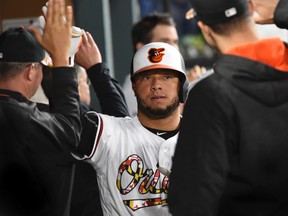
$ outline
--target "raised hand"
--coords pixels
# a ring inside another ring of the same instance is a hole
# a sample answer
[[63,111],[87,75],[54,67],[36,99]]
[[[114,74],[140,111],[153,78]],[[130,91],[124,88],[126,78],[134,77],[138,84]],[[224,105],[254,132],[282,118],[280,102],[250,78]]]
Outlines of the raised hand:
[[65,0],[49,0],[49,5],[48,3],[47,11],[46,24],[44,28],[43,34],[35,27],[32,26],[28,28],[34,32],[35,36],[37,40],[44,49],[48,52],[52,59],[54,67],[61,66],[69,66],[69,56],[71,44],[71,38],[72,16],[72,6],[65,6]]
[[[74,26],[72,26],[71,33],[72,38],[70,50],[69,59],[70,66],[73,66],[74,64],[74,58],[75,54],[78,50],[80,46],[82,41],[82,37],[83,31],[81,28]],[[48,5],[48,1],[45,6],[42,7],[42,9],[43,15],[39,17],[40,27],[41,25],[42,30],[44,29],[46,22],[45,20],[47,15],[47,8],[49,4]],[[52,62],[51,64],[53,64]]]
[[257,14],[254,15],[254,21],[258,24],[270,24],[274,23],[273,16],[275,9],[279,1],[280,0],[253,0],[254,8],[257,13]]
[[87,70],[87,69],[96,64],[102,62],[102,57],[97,45],[93,39],[93,38],[89,32],[85,32],[82,36],[82,43],[78,51],[75,56],[75,60],[77,64],[78,64]]

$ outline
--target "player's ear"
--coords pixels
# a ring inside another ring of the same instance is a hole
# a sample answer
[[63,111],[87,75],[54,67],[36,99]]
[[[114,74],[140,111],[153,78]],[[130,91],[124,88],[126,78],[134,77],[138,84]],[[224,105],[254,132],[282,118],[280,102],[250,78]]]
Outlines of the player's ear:
[[39,72],[38,65],[37,65],[33,63],[29,65],[28,65],[25,71],[26,75],[26,77],[29,81],[33,81],[37,76],[37,75]]
[[211,28],[207,25],[202,22],[203,21],[198,21],[198,23],[197,23],[199,27],[200,28],[203,35],[205,36],[205,35],[209,37],[211,37],[211,36],[213,32]]
[[210,30],[208,26],[203,23],[202,21],[198,21],[197,23],[202,32],[207,34],[208,32],[209,34],[209,30]]
[[135,84],[136,83],[132,82],[132,88],[134,92],[134,96],[135,94],[135,88],[136,90]]
[[27,68],[26,68],[24,73],[25,73],[26,80],[27,78],[30,82],[31,81],[34,79],[35,74],[35,70],[33,70],[34,68],[34,64],[33,63],[29,65],[28,64]]

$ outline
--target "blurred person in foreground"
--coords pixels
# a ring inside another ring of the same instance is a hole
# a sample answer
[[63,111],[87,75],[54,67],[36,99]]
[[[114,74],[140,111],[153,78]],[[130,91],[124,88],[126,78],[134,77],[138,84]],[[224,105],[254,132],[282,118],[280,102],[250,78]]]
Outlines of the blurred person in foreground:
[[185,106],[171,174],[168,202],[170,211],[175,216],[179,215],[208,216],[245,216],[266,215],[283,216],[288,214],[287,204],[288,200],[288,176],[287,169],[288,135],[286,130],[288,126],[288,52],[287,45],[278,38],[260,39],[256,32],[253,18],[254,8],[260,16],[255,21],[265,23],[273,21],[279,28],[288,27],[288,7],[287,0],[280,0],[276,8],[277,1],[217,0],[190,0],[195,17],[207,42],[222,54],[214,66],[214,73],[196,84],[190,92]]
[[[7,216],[15,215],[20,216],[69,216],[71,193],[74,172],[73,159],[70,152],[75,149],[79,141],[81,128],[79,106],[79,99],[77,85],[77,75],[74,68],[69,67],[69,52],[71,40],[72,9],[70,6],[66,7],[64,0],[50,0],[48,9],[47,22],[43,36],[36,28],[30,28],[31,32],[23,28],[12,28],[0,34],[0,133],[1,137],[0,154],[0,215]],[[50,54],[54,63],[52,70],[52,78],[54,84],[52,102],[50,107],[51,113],[39,111],[34,102],[29,101],[40,85],[42,78],[42,65],[44,57],[44,49]]]
[[[75,55],[75,66],[78,77],[78,89],[80,100],[81,121],[87,120],[84,116],[88,111],[95,111],[93,107],[89,104],[91,99],[89,84],[91,83],[100,103],[103,114],[108,114],[113,116],[122,117],[129,116],[124,97],[118,82],[109,75],[109,69],[106,63],[102,61],[102,56],[91,34],[83,30],[81,45]],[[74,216],[95,215],[99,216],[103,215],[102,209],[100,203],[99,190],[95,171],[91,165],[85,162],[77,160],[75,166],[75,176],[72,191],[70,216]],[[45,95],[50,100],[52,96],[53,84],[51,77],[52,74],[51,67],[44,67],[42,85]],[[36,104],[43,110],[50,111],[48,105]],[[86,130],[85,129],[81,131],[86,134]]]

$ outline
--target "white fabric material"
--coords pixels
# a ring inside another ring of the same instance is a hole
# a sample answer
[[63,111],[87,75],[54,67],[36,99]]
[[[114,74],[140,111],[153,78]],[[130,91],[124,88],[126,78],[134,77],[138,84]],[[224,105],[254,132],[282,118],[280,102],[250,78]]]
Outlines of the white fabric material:
[[125,98],[127,105],[130,116],[132,117],[136,116],[138,110],[137,105],[137,101],[136,97],[132,88],[132,83],[130,79],[130,74],[128,74],[125,78],[124,83],[123,81],[122,89],[125,96]]
[[[160,137],[151,132],[142,126],[137,117],[132,118],[119,118],[95,113],[99,119],[98,130],[95,145],[96,149],[89,161],[97,171],[97,175],[101,196],[102,206],[105,216],[125,215],[142,216],[166,216],[170,215],[168,210],[167,199],[168,177],[161,174],[157,167],[159,160],[159,155],[161,151],[166,151],[168,146],[172,150],[168,152],[175,154],[173,150],[177,140],[178,134],[167,140]],[[164,161],[171,165],[172,161],[168,161],[170,156],[166,155]]]

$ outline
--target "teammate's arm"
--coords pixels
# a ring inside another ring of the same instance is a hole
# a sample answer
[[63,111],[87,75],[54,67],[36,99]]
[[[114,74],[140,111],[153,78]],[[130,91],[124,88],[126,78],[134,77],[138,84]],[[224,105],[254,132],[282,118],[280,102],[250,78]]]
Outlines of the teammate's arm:
[[82,127],[82,131],[81,135],[80,142],[75,152],[72,153],[76,159],[81,160],[85,160],[90,158],[95,151],[97,146],[97,137],[100,137],[102,132],[103,126],[101,123],[101,119],[99,115],[95,112],[94,111],[90,111],[81,116]]
[[75,60],[77,64],[81,65],[87,72],[89,79],[90,79],[101,106],[101,113],[113,116],[120,117],[129,116],[128,110],[125,99],[122,89],[117,81],[112,78],[109,73],[109,69],[105,63],[102,63],[102,57],[98,47],[93,38],[89,32],[84,32],[82,36],[82,43],[78,51],[75,56]]

